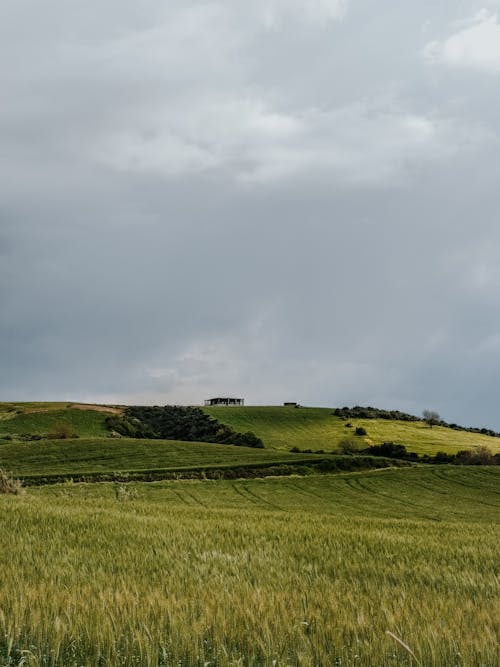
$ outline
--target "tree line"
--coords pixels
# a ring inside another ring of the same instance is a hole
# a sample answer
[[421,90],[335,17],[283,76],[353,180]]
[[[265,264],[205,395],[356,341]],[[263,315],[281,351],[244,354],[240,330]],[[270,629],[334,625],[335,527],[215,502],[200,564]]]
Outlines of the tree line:
[[131,406],[126,409],[123,415],[113,415],[106,418],[107,427],[118,434],[126,437],[152,439],[168,439],[186,441],[199,441],[259,448],[264,448],[263,440],[251,432],[239,433],[229,426],[206,414],[200,408],[194,407],[168,405],[163,407],[157,406]]
[[437,412],[430,410],[424,410],[422,418],[397,410],[388,410],[380,409],[369,406],[359,406],[349,407],[345,406],[333,410],[332,414],[345,420],[354,419],[377,419],[396,420],[409,422],[424,421],[431,427],[436,425],[450,428],[454,430],[480,434],[495,437],[500,437],[500,433],[488,428],[470,427],[461,426],[455,423],[450,423],[443,420]]

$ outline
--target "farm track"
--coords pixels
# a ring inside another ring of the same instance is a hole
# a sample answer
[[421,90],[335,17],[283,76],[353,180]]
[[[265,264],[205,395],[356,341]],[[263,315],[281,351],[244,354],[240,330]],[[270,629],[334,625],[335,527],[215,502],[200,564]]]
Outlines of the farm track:
[[287,483],[288,488],[296,490],[304,496],[308,498],[312,497],[316,499],[322,499],[321,495],[315,493],[309,490],[307,490],[300,486],[297,481],[287,480],[288,484]]
[[430,508],[426,505],[407,498],[409,497],[402,497],[384,492],[374,489],[369,489],[369,482],[358,477],[357,482],[360,487],[366,491],[375,493],[375,495],[382,499],[391,501],[389,503],[396,503],[406,508],[411,508],[415,510],[419,510],[421,516],[429,520],[436,521],[442,520],[434,514],[428,514]]
[[[447,481],[460,487],[466,488],[470,490],[473,489],[477,490],[477,485],[474,484],[468,481],[466,482],[456,477],[450,480],[450,476],[446,474],[446,471],[440,471],[436,470],[434,474],[438,479]],[[464,500],[470,501],[472,500],[477,503],[491,507],[496,507],[496,504],[489,503],[480,498],[473,494],[465,496],[459,496]]]
[[[331,477],[331,486],[325,488],[326,485],[320,483],[320,491],[312,490],[312,483],[317,481],[307,477],[300,480],[296,480],[288,483],[292,489],[296,489],[310,497],[314,497],[317,501],[317,507],[321,509],[325,509],[325,504],[331,505],[331,510],[343,508],[347,511],[358,511],[366,501],[366,489],[359,485],[355,476],[346,478],[338,477]],[[369,513],[373,508],[373,500],[379,501],[375,492],[371,492],[368,507]]]
[[250,489],[248,484],[243,484],[243,487],[247,493],[271,508],[276,509],[280,511],[284,511],[284,508],[272,502],[267,500],[260,495]]
[[237,494],[243,498],[247,501],[250,501],[250,503],[258,507],[262,507],[262,504],[256,496],[245,493],[245,489],[241,485],[234,481],[231,485],[236,494]]
[[378,495],[377,491],[371,488],[367,484],[363,484],[361,480],[353,477],[347,480],[347,484],[352,488],[358,490],[356,489],[360,489],[364,492],[367,492],[373,494]]
[[[450,472],[451,480],[446,475],[436,478],[436,470],[428,468],[410,472],[401,471],[391,476],[389,485],[381,474],[355,473],[345,477],[332,475],[325,477],[283,478],[280,483],[281,490],[288,489],[289,495],[280,496],[288,502],[268,501],[266,496],[272,491],[249,483],[233,482],[233,489],[238,495],[254,505],[284,511],[292,511],[305,507],[330,513],[339,511],[354,512],[362,510],[368,516],[386,515],[388,508],[391,508],[390,516],[408,513],[434,522],[443,520],[446,516],[455,520],[469,520],[470,516],[469,508],[471,503],[476,507],[483,506],[489,510],[500,510],[499,504],[494,503],[489,495],[489,501],[479,495],[469,494],[462,484],[449,485],[455,475],[461,475],[460,471],[454,469]],[[477,482],[481,488],[488,488],[492,483],[486,472],[483,483]],[[454,502],[451,506],[442,502],[453,493]],[[385,488],[391,488],[390,494]]]
[[[477,478],[477,493],[462,483],[454,484],[455,477],[462,482],[467,472],[456,468],[444,469],[444,474],[429,466],[413,469],[361,472],[345,474],[311,475],[303,477],[291,477],[230,480],[171,480],[152,484],[133,482],[135,489],[149,489],[146,495],[149,501],[162,503],[206,510],[231,509],[287,513],[305,512],[312,513],[320,512],[325,515],[356,515],[362,513],[365,517],[382,518],[415,518],[434,522],[445,520],[468,522],[477,520],[479,508],[483,508],[482,513],[494,520],[500,511],[499,494],[489,492],[498,476],[495,468],[476,476],[474,470],[467,471]],[[103,485],[92,484],[83,486],[91,496],[99,493],[98,488]],[[453,502],[446,501],[453,496]],[[56,484],[53,492],[58,492]]]
[[195,505],[198,505],[203,507],[207,507],[207,504],[199,499],[195,494],[190,491],[186,489],[184,489],[185,494],[193,500]]
[[317,500],[316,507],[324,509],[326,503],[330,504],[338,509],[343,508],[348,511],[356,510],[359,506],[358,498],[349,492],[346,495],[345,488],[347,485],[345,479],[335,479],[336,485],[332,496],[331,489],[325,490],[322,494],[321,490],[304,489],[304,485],[312,486],[313,479],[309,478],[304,478],[293,483],[304,492],[312,496]]
[[[481,483],[483,487],[486,480],[491,480],[487,470],[479,466],[475,466],[471,467],[459,467],[458,470],[460,472],[454,475],[446,468],[436,470],[436,476],[442,479],[450,480],[452,483],[476,490],[478,490],[478,485],[473,481],[477,481],[478,476],[482,478]],[[495,495],[500,495],[500,491],[496,485],[489,484],[489,486]]]
[[194,504],[192,502],[188,502],[185,498],[185,494],[183,494],[179,491],[175,489],[172,489],[172,493],[176,496],[178,497],[182,504],[182,505],[191,506]]
[[[478,466],[475,471],[475,475],[482,478],[481,482],[487,481],[491,482],[489,472]],[[493,484],[488,484],[488,488],[489,488],[491,493],[495,495],[500,495],[500,490],[497,485]]]

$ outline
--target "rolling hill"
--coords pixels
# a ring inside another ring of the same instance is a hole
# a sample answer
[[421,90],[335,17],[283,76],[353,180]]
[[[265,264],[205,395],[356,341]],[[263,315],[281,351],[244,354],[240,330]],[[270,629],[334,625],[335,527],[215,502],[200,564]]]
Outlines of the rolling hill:
[[351,438],[356,427],[363,427],[367,432],[367,436],[359,438],[366,446],[390,441],[403,444],[410,450],[422,454],[435,455],[439,450],[451,453],[481,445],[487,445],[493,453],[500,452],[500,438],[462,431],[457,431],[448,427],[436,426],[432,428],[422,421],[411,422],[381,419],[350,419],[351,428],[346,428],[346,422],[333,414],[331,408],[258,407],[217,407],[203,408],[205,412],[239,431],[252,431],[262,438],[267,448],[286,450],[294,448],[331,451],[337,448],[342,439]]
[[[39,461],[31,472],[35,474],[45,471],[57,472],[50,464],[57,462],[57,470],[63,469],[70,450],[75,457],[70,467],[73,473],[80,464],[87,471],[157,468],[182,465],[183,458],[187,465],[208,465],[210,460],[192,462],[189,443],[185,443],[172,460],[172,445],[167,453],[167,441],[147,440],[109,439],[110,432],[105,423],[106,417],[124,412],[125,406],[104,406],[69,403],[0,403],[0,465],[6,465],[14,471],[23,472],[23,461]],[[380,419],[352,419],[348,423],[328,408],[256,407],[219,407],[203,408],[206,413],[240,432],[251,431],[263,439],[267,451],[278,450],[282,454],[293,448],[331,453],[336,451],[341,441],[349,439],[364,447],[385,442],[397,442],[420,454],[435,455],[439,450],[451,453],[485,444],[494,454],[500,452],[500,438],[438,426],[431,428],[422,421],[407,421]],[[72,448],[49,436],[61,426],[80,438],[80,442],[74,441]],[[219,454],[227,458],[231,464],[237,463],[234,455],[224,448],[218,453],[217,446],[208,445],[207,456],[212,456],[216,466],[221,463]],[[356,427],[364,427],[367,436],[357,437],[353,434]],[[25,442],[27,436],[44,437],[36,442]],[[260,462],[259,456],[254,450],[250,459]],[[201,452],[198,442],[196,451]]]
[[0,467],[4,467],[17,476],[73,476],[100,473],[155,471],[179,471],[193,469],[264,466],[274,464],[295,464],[301,461],[310,461],[322,460],[318,455],[294,455],[287,452],[208,443],[122,438],[81,438],[75,439],[28,441],[0,441]]
[[74,403],[0,403],[0,438],[5,435],[20,435],[24,434],[39,435],[46,435],[54,432],[59,426],[67,426],[69,431],[80,437],[96,437],[110,435],[105,423],[106,416],[122,411],[122,408],[107,406],[89,405]]

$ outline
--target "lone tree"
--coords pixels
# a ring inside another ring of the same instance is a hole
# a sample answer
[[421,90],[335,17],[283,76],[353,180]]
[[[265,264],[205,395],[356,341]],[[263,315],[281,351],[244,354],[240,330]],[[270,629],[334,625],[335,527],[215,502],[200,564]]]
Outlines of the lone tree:
[[431,410],[424,410],[422,414],[423,414],[423,418],[425,422],[429,425],[430,428],[437,424],[441,421],[440,415],[436,412]]
[[341,454],[347,455],[351,455],[359,452],[361,448],[359,442],[354,439],[342,439],[339,443],[338,447]]

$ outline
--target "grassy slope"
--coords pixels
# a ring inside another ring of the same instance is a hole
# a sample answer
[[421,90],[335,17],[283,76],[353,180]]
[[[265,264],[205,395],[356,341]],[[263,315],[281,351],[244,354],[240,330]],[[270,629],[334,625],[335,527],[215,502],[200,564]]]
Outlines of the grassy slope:
[[[394,468],[378,470],[297,477],[238,480],[159,482],[152,484],[138,482],[132,484],[141,500],[162,505],[187,506],[198,505],[212,510],[237,509],[249,511],[256,509],[285,512],[307,511],[322,515],[345,516],[391,520],[423,520],[454,522],[474,522],[498,524],[500,515],[500,469],[496,467],[458,467],[442,465],[429,467]],[[92,498],[114,497],[112,485],[100,485],[79,486],[79,494]],[[61,487],[57,486],[29,490],[29,494],[57,496]]]
[[[251,465],[274,462],[296,462],[297,455],[281,452],[207,443],[154,440],[98,438],[82,438],[74,440],[46,440],[31,442],[8,442],[0,443],[0,466],[19,476],[30,475],[72,474],[94,472],[109,472],[158,469],[179,469],[183,467]],[[308,457],[300,456],[301,460]]]
[[[106,413],[91,409],[76,409],[69,403],[0,403],[0,464],[15,470],[18,474],[32,472],[61,472],[66,465],[70,472],[85,471],[109,471],[203,465],[220,464],[219,452],[228,459],[228,465],[237,464],[243,454],[228,457],[227,449],[217,450],[210,444],[200,460],[200,448],[193,450],[189,444],[175,445],[180,448],[175,455],[171,445],[145,441],[111,440],[102,436],[109,435],[104,423]],[[295,446],[304,449],[334,451],[342,439],[352,438],[354,427],[363,426],[367,431],[367,437],[356,439],[361,445],[376,444],[386,441],[400,442],[418,453],[434,454],[439,450],[453,452],[482,444],[486,445],[494,452],[500,452],[500,439],[441,427],[430,428],[422,422],[404,422],[381,420],[352,420],[353,429],[346,429],[344,421],[332,415],[331,408],[244,407],[218,408],[205,408],[206,412],[239,431],[253,431],[263,439],[267,449],[286,451]],[[1,442],[2,435],[48,434],[60,423],[68,423],[81,440],[70,445],[64,441],[50,442],[15,443]],[[248,450],[252,454],[242,464],[264,460],[269,454]]]
[[11,413],[22,412],[29,410],[34,410],[38,411],[42,410],[63,409],[70,406],[72,403],[64,402],[0,402],[0,420],[7,414]]
[[262,438],[266,447],[287,450],[292,447],[333,450],[341,440],[352,436],[355,427],[362,426],[366,429],[368,436],[359,440],[371,444],[379,444],[385,441],[392,441],[404,444],[412,451],[422,454],[434,454],[438,451],[454,452],[481,444],[486,445],[495,453],[500,451],[500,439],[487,436],[439,427],[430,428],[422,422],[406,422],[382,420],[351,420],[354,429],[345,428],[345,422],[331,414],[332,410],[328,408],[241,407],[204,408],[205,412],[240,431],[252,431]]
[[68,424],[77,435],[84,437],[94,437],[103,436],[110,433],[105,425],[106,414],[98,411],[56,407],[56,409],[48,408],[43,411],[25,411],[20,414],[3,411],[0,421],[0,437],[5,434],[11,435],[30,434],[38,434],[45,435],[54,431],[58,424]]
[[229,482],[178,482],[131,485],[137,496],[118,498],[112,485],[63,485],[34,490],[21,497],[0,497],[0,528],[9,548],[0,549],[0,570],[7,585],[0,587],[0,664],[19,664],[28,646],[33,665],[174,665],[210,664],[225,667],[232,665],[342,665],[346,667],[407,666],[415,661],[385,633],[388,629],[409,644],[422,665],[445,667],[464,665],[498,666],[499,596],[497,570],[500,469],[422,468],[333,476]]

